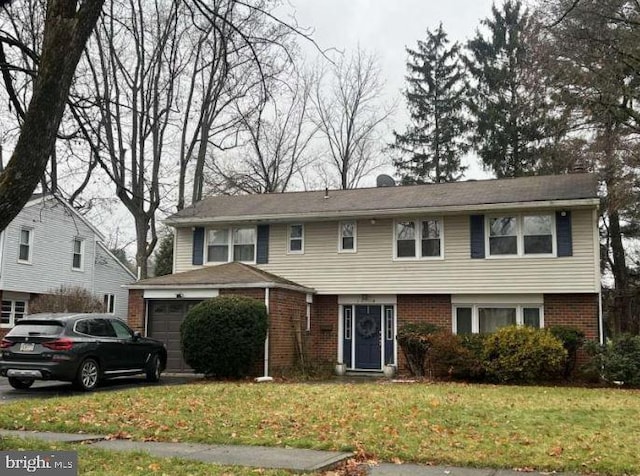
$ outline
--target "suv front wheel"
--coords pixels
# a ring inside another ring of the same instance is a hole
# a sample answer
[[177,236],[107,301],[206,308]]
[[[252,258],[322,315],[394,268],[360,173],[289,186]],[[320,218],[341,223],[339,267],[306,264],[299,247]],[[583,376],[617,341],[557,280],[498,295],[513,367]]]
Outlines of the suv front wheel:
[[146,373],[146,380],[150,382],[157,382],[160,380],[161,370],[161,362],[159,357],[156,353],[150,357],[150,358],[147,364]]
[[76,386],[81,390],[86,391],[92,391],[97,387],[99,380],[99,365],[94,359],[88,358],[83,361],[78,370],[75,382]]
[[30,388],[34,382],[34,379],[24,378],[12,377],[8,377],[8,381],[11,386],[15,389],[22,390]]

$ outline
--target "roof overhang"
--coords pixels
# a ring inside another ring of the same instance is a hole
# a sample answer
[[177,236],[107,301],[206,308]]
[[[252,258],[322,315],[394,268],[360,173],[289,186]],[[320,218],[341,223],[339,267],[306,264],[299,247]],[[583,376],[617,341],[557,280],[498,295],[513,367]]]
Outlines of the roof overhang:
[[203,224],[226,223],[254,223],[267,222],[272,223],[296,221],[323,221],[336,219],[357,218],[376,218],[426,214],[431,215],[458,214],[465,214],[471,212],[495,212],[507,210],[516,210],[550,208],[558,209],[571,208],[598,208],[601,199],[595,198],[580,199],[498,203],[493,203],[473,205],[453,205],[438,207],[399,208],[389,209],[380,209],[333,211],[329,212],[323,211],[303,213],[284,213],[260,215],[201,217],[189,217],[169,218],[164,221],[168,226],[183,227]]
[[266,289],[285,289],[310,294],[316,294],[315,289],[302,286],[296,286],[282,283],[266,282],[257,282],[253,283],[237,283],[215,284],[164,284],[160,285],[146,284],[137,284],[135,283],[123,286],[124,287],[131,290],[163,290],[167,291],[172,290],[198,289],[199,290],[238,289],[247,289],[251,288]]

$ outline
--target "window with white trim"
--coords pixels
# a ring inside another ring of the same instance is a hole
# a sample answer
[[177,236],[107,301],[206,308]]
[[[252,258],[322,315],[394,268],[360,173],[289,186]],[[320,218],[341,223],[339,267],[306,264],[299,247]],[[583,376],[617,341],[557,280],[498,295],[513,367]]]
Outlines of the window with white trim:
[[18,255],[18,262],[30,263],[32,259],[32,247],[33,233],[31,229],[27,228],[22,228],[20,232],[20,237]]
[[115,295],[113,294],[104,294],[103,302],[104,310],[105,313],[109,313],[113,314],[115,311]]
[[356,221],[345,221],[339,223],[339,241],[338,248],[339,252],[356,252],[357,236],[357,225]]
[[227,262],[229,259],[229,229],[209,229],[207,237],[207,262]]
[[206,239],[206,261],[212,263],[224,263],[233,261],[248,262],[255,262],[256,258],[256,231],[255,227],[247,227],[245,228],[213,228],[207,230]]
[[288,253],[292,253],[294,254],[298,253],[300,254],[304,253],[304,224],[293,224],[288,226]]
[[399,221],[395,222],[394,237],[394,258],[438,258],[442,257],[442,219],[436,218],[426,218],[419,220],[415,220]]
[[256,232],[255,228],[232,228],[233,248],[233,261],[248,262],[255,262],[256,238]]
[[84,240],[80,238],[74,238],[72,245],[72,269],[78,271],[83,270],[84,260]]
[[543,318],[543,306],[540,304],[503,305],[499,304],[491,304],[471,305],[461,304],[454,306],[453,314],[453,333],[460,334],[491,333],[502,327],[512,325],[523,325],[538,328],[544,327]]
[[0,310],[0,327],[13,327],[15,323],[26,315],[27,307],[26,301],[14,300],[2,300]]
[[524,214],[522,215],[509,215],[488,217],[488,225],[487,252],[488,256],[526,256],[545,255],[550,256],[555,254],[555,220],[552,214]]

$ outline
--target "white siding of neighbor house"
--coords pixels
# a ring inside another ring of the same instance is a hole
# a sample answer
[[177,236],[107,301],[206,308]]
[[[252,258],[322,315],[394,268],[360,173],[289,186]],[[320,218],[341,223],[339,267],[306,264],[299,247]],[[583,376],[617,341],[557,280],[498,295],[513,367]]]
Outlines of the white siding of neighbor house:
[[[357,220],[357,253],[338,253],[338,221],[304,223],[304,254],[287,254],[287,224],[271,224],[269,247],[269,263],[258,267],[314,289],[321,294],[383,294],[438,293],[455,294],[556,293],[599,292],[600,278],[596,226],[594,209],[577,209],[572,211],[573,257],[529,257],[470,259],[469,215],[450,215],[444,217],[444,259],[393,260],[393,219]],[[190,228],[178,229],[176,267],[178,272],[196,268],[191,264],[192,232]]]
[[115,305],[114,314],[117,316],[126,320],[128,315],[128,289],[124,288],[123,285],[132,283],[136,280],[130,273],[126,271],[113,255],[105,250],[102,244],[98,244],[95,265],[95,283],[94,287],[96,296],[102,299],[105,294],[114,294],[115,298]]
[[[85,288],[93,294],[102,302],[103,294],[108,290],[112,293],[122,293],[120,286],[133,280],[130,276],[126,278],[118,271],[118,279],[110,272],[96,273],[96,260],[99,254],[97,242],[100,238],[88,224],[64,205],[53,200],[25,207],[3,233],[0,275],[0,290],[16,292],[41,294],[50,292],[63,285],[68,287],[77,286]],[[24,227],[32,230],[32,255],[31,262],[27,264],[18,261],[20,231]],[[74,237],[84,239],[83,270],[72,270],[73,244]],[[106,278],[105,283],[99,280]],[[121,302],[127,302],[121,298]]]

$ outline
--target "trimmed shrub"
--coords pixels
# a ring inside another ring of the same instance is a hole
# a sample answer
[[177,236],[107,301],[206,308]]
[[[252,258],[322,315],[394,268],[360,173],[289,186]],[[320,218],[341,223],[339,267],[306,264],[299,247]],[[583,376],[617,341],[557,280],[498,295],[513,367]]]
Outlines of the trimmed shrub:
[[456,335],[444,332],[437,332],[429,336],[431,346],[428,352],[428,363],[431,374],[438,378],[449,378],[461,380],[480,380],[484,375],[484,367],[482,361],[482,344],[484,336],[479,334],[471,335]]
[[603,346],[594,343],[588,347],[589,352],[594,357],[592,363],[600,369],[602,378],[608,382],[620,384],[632,387],[640,387],[640,336],[635,336],[628,334],[624,334],[614,339],[609,341]]
[[499,382],[535,382],[556,376],[562,371],[568,353],[564,348],[562,342],[555,337],[547,329],[537,329],[530,327],[506,326],[491,334],[487,335],[484,342],[484,364],[489,377]]
[[262,302],[251,298],[236,296],[221,296],[202,302],[190,310],[180,328],[182,352],[186,363],[196,371],[206,375],[225,378],[230,377],[236,378],[248,375],[252,366],[264,351],[264,344],[268,328],[266,307]]
[[425,371],[427,354],[432,344],[430,338],[431,335],[438,331],[438,327],[432,324],[426,323],[409,323],[402,326],[398,331],[397,340],[408,363],[410,373],[415,376],[425,376]]
[[577,351],[584,345],[585,339],[585,333],[576,328],[568,326],[552,326],[549,330],[554,336],[562,342],[563,346],[567,352],[567,357],[563,372],[563,376],[566,380],[570,377],[575,368],[577,360]]

